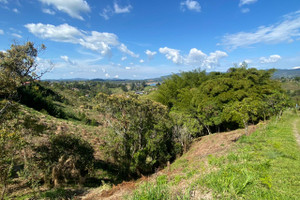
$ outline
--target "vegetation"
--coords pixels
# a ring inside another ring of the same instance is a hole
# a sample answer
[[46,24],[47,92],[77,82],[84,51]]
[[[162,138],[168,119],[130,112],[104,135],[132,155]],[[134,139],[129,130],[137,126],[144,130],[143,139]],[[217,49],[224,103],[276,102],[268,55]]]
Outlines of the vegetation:
[[[152,183],[150,181],[140,185],[134,192],[130,199],[190,199],[197,198],[201,199],[206,197],[220,199],[297,199],[300,194],[299,185],[300,178],[297,176],[300,163],[299,145],[295,139],[295,131],[300,130],[299,123],[299,116],[293,112],[290,111],[285,113],[280,121],[274,118],[266,125],[261,125],[259,129],[249,136],[243,135],[235,145],[233,149],[225,153],[225,155],[211,154],[203,160],[187,159],[194,151],[189,151],[184,157],[179,159],[175,162],[170,167],[175,174],[169,175],[169,171],[165,172],[166,175],[160,175]],[[176,186],[178,185],[186,185],[178,192]],[[198,190],[200,194],[194,193]]]
[[170,114],[179,126],[186,129],[195,137],[222,131],[230,129],[231,130],[241,127],[247,128],[249,123],[256,123],[260,120],[264,120],[269,118],[274,115],[280,116],[285,107],[289,106],[289,101],[288,97],[281,88],[278,81],[270,79],[274,70],[265,71],[252,68],[248,70],[246,63],[241,67],[231,68],[225,73],[221,73],[217,72],[208,74],[204,71],[196,70],[192,72],[184,72],[180,75],[174,75],[165,81],[158,89],[155,99],[170,108]]
[[101,104],[97,106],[97,109],[104,114],[111,115],[106,119],[110,119],[109,123],[112,129],[106,136],[105,141],[104,149],[108,156],[113,158],[115,163],[119,165],[120,170],[125,176],[132,175],[139,175],[152,173],[157,168],[163,166],[168,161],[174,159],[175,155],[174,145],[175,146],[171,129],[171,124],[168,116],[168,112],[166,108],[160,104],[149,100],[141,100],[136,96],[109,96],[100,93],[97,98]]
[[[151,174],[168,166],[168,169],[179,167],[184,168],[184,173],[171,178],[165,175],[159,176],[152,182],[142,184],[138,190],[133,193],[133,199],[166,199],[170,197],[180,199],[189,199],[196,186],[205,186],[210,189],[216,198],[242,198],[249,194],[251,198],[250,190],[258,190],[254,197],[272,198],[268,192],[280,189],[272,180],[280,181],[281,175],[276,170],[281,170],[283,165],[288,168],[287,162],[296,169],[298,157],[290,152],[297,150],[293,147],[288,117],[284,116],[283,121],[279,120],[285,108],[298,103],[298,78],[277,80],[271,79],[273,71],[257,70],[246,66],[230,68],[226,73],[213,72],[209,74],[200,70],[173,75],[154,87],[145,81],[105,81],[101,80],[81,81],[40,81],[39,79],[47,70],[41,73],[38,69],[36,59],[40,50],[45,50],[45,46],[37,47],[31,42],[21,45],[13,44],[9,50],[0,53],[0,186],[2,190],[0,199],[24,197],[24,191],[29,189],[26,197],[35,199],[42,198],[72,198],[83,191],[82,186],[95,186],[118,183]],[[266,129],[249,136],[243,136],[235,154],[221,157],[209,157],[207,167],[202,161],[189,166],[189,159],[185,158],[186,153],[180,158],[183,152],[188,152],[194,139],[222,131],[234,130],[241,127],[245,129],[245,135],[249,135],[248,126],[264,120],[275,120]],[[182,191],[173,192],[172,188],[183,180],[190,180],[189,187]],[[278,126],[287,128],[284,137],[288,141],[277,141],[279,137],[275,130]],[[282,197],[292,198],[295,193],[290,196],[283,191]],[[296,115],[290,115],[290,119],[294,119]],[[196,176],[197,173],[202,175],[207,172],[205,176]],[[287,187],[284,191],[291,191]],[[295,186],[290,184],[291,189]]]

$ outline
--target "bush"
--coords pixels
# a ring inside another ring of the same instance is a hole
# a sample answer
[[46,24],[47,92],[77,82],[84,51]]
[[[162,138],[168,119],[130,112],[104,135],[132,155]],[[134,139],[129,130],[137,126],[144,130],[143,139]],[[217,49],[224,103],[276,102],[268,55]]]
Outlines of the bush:
[[49,142],[45,144],[39,146],[35,148],[37,155],[36,159],[39,165],[44,171],[44,180],[54,184],[54,186],[58,186],[61,183],[65,183],[76,182],[82,184],[88,174],[92,169],[93,165],[94,157],[93,155],[94,151],[91,145],[87,142],[77,137],[72,135],[60,134],[51,137]]

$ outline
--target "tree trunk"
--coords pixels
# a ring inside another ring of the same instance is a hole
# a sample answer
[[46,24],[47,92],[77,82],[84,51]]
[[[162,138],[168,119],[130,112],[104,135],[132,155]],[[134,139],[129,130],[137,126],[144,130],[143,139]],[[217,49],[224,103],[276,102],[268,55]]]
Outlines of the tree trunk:
[[245,129],[245,135],[248,135],[248,124],[244,119],[243,121]]
[[211,132],[209,126],[204,125],[207,130],[210,136]]

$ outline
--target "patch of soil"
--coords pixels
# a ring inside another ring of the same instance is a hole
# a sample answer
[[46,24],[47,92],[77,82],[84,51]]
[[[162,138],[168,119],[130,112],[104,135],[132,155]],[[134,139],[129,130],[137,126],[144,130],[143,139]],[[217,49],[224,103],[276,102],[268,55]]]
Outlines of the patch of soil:
[[295,120],[293,124],[293,129],[296,139],[297,142],[300,147],[300,136],[299,132],[297,128],[297,123],[298,125],[299,120]]
[[[208,155],[217,153],[220,154],[224,152],[230,148],[232,144],[236,142],[244,133],[244,129],[238,129],[238,130],[227,132],[220,133],[216,133],[211,135],[204,136],[200,138],[196,139],[196,140],[192,145],[188,153],[186,158],[189,160],[197,158],[200,158],[208,156]],[[248,127],[248,135],[253,133],[256,129],[256,126],[252,125]]]
[[[224,153],[245,133],[243,128],[235,131],[228,132],[218,133],[201,137],[196,139],[193,143],[189,151],[185,154],[185,158],[190,161],[197,159],[203,159],[207,156],[211,154],[217,154],[219,155]],[[151,179],[166,172],[169,175],[175,173],[175,171],[170,172],[170,170],[166,169],[158,172],[154,174],[150,177],[142,177],[136,181],[124,182],[116,186],[114,186],[109,190],[102,191],[100,192],[92,191],[81,198],[81,199],[86,200],[96,200],[105,199],[116,200],[121,199],[126,194],[130,194],[141,182],[153,180]],[[204,194],[199,194],[198,195],[199,191],[194,191],[194,199],[201,196],[202,199],[210,199],[212,193],[208,192]],[[256,126],[252,125],[248,127],[248,136],[256,130]],[[166,167],[169,168],[170,166]]]

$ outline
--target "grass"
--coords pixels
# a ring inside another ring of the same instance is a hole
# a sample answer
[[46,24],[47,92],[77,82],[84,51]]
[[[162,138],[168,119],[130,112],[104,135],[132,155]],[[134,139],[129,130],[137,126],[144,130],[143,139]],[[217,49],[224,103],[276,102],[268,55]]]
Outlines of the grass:
[[297,119],[297,115],[287,112],[278,123],[274,118],[266,127],[263,127],[248,137],[243,136],[239,141],[239,149],[221,158],[214,158],[209,162],[211,167],[217,167],[217,170],[208,174],[200,180],[196,184],[205,185],[214,191],[214,197],[218,199],[236,199],[240,198],[245,199],[296,199],[300,197],[300,149],[295,140],[293,129],[293,124]]
[[129,198],[134,200],[167,199],[203,199],[201,198],[227,199],[299,199],[300,195],[300,147],[296,142],[293,130],[293,125],[298,122],[298,133],[300,126],[300,119],[296,114],[289,111],[284,114],[281,120],[272,119],[267,125],[261,125],[254,133],[249,136],[242,136],[238,141],[233,149],[224,154],[220,155],[216,154],[207,156],[204,160],[187,160],[186,157],[190,152],[175,161],[171,166],[170,174],[167,173],[140,185],[138,187]]

